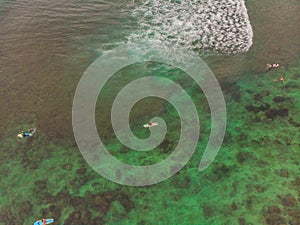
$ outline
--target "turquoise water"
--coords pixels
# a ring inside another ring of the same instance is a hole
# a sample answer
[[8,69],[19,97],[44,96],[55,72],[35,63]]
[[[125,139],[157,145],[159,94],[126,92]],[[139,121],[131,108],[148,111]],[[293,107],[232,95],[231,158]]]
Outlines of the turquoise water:
[[[0,1],[0,164],[1,177],[0,184],[0,224],[30,224],[42,218],[55,218],[55,224],[235,224],[299,224],[299,122],[299,78],[300,74],[299,51],[300,32],[297,26],[300,21],[298,0],[276,1],[245,1],[253,35],[252,44],[249,50],[235,54],[224,53],[213,44],[203,45],[201,41],[195,42],[195,38],[185,26],[192,18],[181,12],[192,8],[197,10],[198,1],[190,1],[185,4],[172,6],[169,16],[182,20],[183,38],[175,32],[169,37],[155,33],[164,28],[181,29],[165,21],[166,5],[161,1],[155,1],[156,6],[144,4],[140,1],[53,1]],[[77,84],[87,67],[98,57],[123,43],[149,37],[158,38],[190,48],[202,57],[217,77],[223,90],[226,102],[228,125],[223,146],[215,161],[206,171],[200,173],[197,168],[207,142],[210,129],[209,110],[205,97],[192,81],[179,70],[155,64],[136,64],[118,72],[100,96],[96,111],[96,119],[99,135],[112,154],[122,161],[137,165],[145,165],[157,162],[167,157],[177,145],[179,118],[174,108],[160,99],[148,98],[136,105],[130,114],[130,123],[134,133],[141,138],[147,137],[150,133],[139,125],[158,115],[165,119],[169,129],[165,141],[152,152],[140,154],[125,147],[115,138],[110,121],[110,106],[115,95],[128,81],[151,74],[171,78],[183,86],[193,98],[197,108],[201,125],[201,134],[195,154],[184,169],[167,181],[147,187],[127,187],[110,182],[95,172],[85,161],[78,150],[73,135],[71,118],[73,98]],[[16,139],[17,133],[31,127],[38,127],[37,135],[32,140],[25,142]],[[147,24],[143,15],[145,9],[154,12],[156,8],[162,10],[154,14],[155,24]],[[280,69],[266,71],[265,64],[280,62]],[[273,82],[283,76],[286,82]],[[156,105],[149,113],[149,105]],[[202,30],[197,26],[196,33]]]

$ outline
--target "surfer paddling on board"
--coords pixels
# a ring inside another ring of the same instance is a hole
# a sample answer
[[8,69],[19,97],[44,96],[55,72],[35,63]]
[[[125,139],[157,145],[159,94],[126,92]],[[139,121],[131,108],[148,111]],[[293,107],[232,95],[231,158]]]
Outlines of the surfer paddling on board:
[[277,63],[273,63],[275,64],[267,64],[267,69],[270,70],[274,68],[278,68],[279,66],[279,64]]
[[21,131],[21,133],[17,135],[17,137],[27,139],[34,136],[35,132],[36,132],[36,128],[32,128],[28,129],[28,130],[24,132],[25,131]]
[[50,224],[54,222],[54,219],[42,219],[40,220],[39,220],[33,223],[35,224],[32,225],[46,225]]
[[153,123],[149,122],[149,123],[143,125],[144,128],[148,128],[153,127],[158,125],[158,123],[154,122]]

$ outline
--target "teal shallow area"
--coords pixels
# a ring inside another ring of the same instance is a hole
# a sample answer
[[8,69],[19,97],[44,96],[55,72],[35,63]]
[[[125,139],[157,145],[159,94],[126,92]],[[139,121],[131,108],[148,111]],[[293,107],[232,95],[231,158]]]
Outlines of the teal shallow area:
[[[209,109],[204,96],[190,83],[183,82],[198,108],[201,125],[201,134],[195,154],[184,168],[170,179],[155,185],[144,187],[131,187],[119,185],[106,180],[89,167],[74,144],[60,145],[47,139],[42,132],[38,132],[34,139],[26,142],[17,141],[15,136],[2,138],[0,145],[1,152],[0,213],[0,224],[31,224],[39,218],[55,218],[55,224],[84,224],[88,225],[111,224],[197,224],[205,225],[218,224],[300,224],[300,194],[299,157],[300,97],[299,93],[300,81],[300,61],[297,65],[287,67],[283,65],[278,69],[255,74],[245,74],[229,78],[220,79],[227,106],[227,130],[223,145],[216,159],[208,169],[202,172],[198,172],[198,165],[206,145],[210,127]],[[154,163],[168,156],[176,143],[178,136],[176,129],[170,129],[166,140],[151,154],[141,154],[125,148],[113,138],[106,138],[106,146],[118,159],[134,164],[145,164]],[[166,119],[169,128],[175,128],[178,124],[177,115],[172,107],[166,106],[156,114]],[[146,121],[137,116],[131,123],[133,131],[137,136],[144,137],[148,135],[146,130],[139,127]],[[174,80],[180,82],[180,71],[170,69],[156,72],[173,76]],[[36,124],[21,124],[19,128],[28,128]],[[282,76],[286,78],[284,82],[274,82]]]
[[[179,70],[155,63],[135,64],[118,71],[103,89],[98,99],[95,118],[99,136],[112,155],[124,162],[135,165],[147,165],[160,162],[171,154],[178,142],[180,126],[180,118],[174,107],[157,98],[146,98],[133,107],[129,120],[132,131],[138,138],[147,138],[151,132],[141,126],[157,115],[164,119],[168,128],[167,136],[158,147],[148,152],[137,152],[125,147],[115,136],[111,125],[110,110],[114,98],[123,87],[134,79],[151,75],[169,78],[182,86],[192,97],[199,115],[201,133],[195,153],[185,167],[166,181],[146,187],[132,187],[116,184],[104,178],[93,170],[83,158],[75,142],[72,127],[72,103],[77,84],[89,65],[98,57],[125,42],[137,29],[140,20],[132,15],[131,9],[147,1],[107,0],[78,1],[60,0],[49,1],[41,0],[0,0],[0,225],[32,224],[43,218],[55,218],[53,225],[145,224],[248,225],[300,225],[300,170],[299,161],[300,92],[299,26],[300,20],[300,0],[246,0],[245,2],[253,32],[253,44],[248,52],[236,55],[200,54],[216,76],[223,90],[227,109],[227,128],[225,138],[219,153],[209,168],[202,172],[197,170],[210,134],[210,110],[205,97],[198,86],[189,77]],[[35,137],[27,141],[16,139],[17,134],[32,127],[38,127]],[[267,63],[280,63],[280,67],[269,71],[265,67]],[[279,81],[282,75],[286,81]]]

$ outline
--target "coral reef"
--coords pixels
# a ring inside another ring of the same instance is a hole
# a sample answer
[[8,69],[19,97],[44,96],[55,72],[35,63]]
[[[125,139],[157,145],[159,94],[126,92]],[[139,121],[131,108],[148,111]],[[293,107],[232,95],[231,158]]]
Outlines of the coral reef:
[[[270,71],[259,75],[260,80],[252,79],[250,75],[245,75],[229,80],[222,80],[222,85],[227,103],[228,117],[228,125],[224,143],[219,154],[208,169],[200,173],[197,169],[207,139],[204,135],[209,134],[210,119],[202,121],[202,132],[195,154],[184,168],[167,181],[148,187],[132,187],[120,186],[104,179],[89,167],[74,146],[66,147],[55,144],[41,135],[27,143],[20,143],[8,138],[0,142],[1,152],[1,176],[0,191],[1,195],[0,216],[0,224],[10,225],[21,224],[31,224],[36,220],[44,217],[55,218],[57,224],[91,225],[110,224],[151,224],[159,220],[163,224],[193,224],[266,224],[270,225],[289,224],[300,224],[300,216],[299,203],[300,199],[299,152],[300,96],[294,93],[299,90],[299,82],[294,74],[300,74],[299,67],[286,71],[286,83],[277,83],[270,80]],[[155,154],[135,152],[117,143],[114,139],[106,140],[111,151],[120,160],[143,164],[155,163],[171,154],[177,142],[179,135],[176,131],[179,123],[170,119],[168,123],[169,132],[164,140],[155,150]],[[147,137],[147,131],[135,125],[131,129],[143,137]],[[204,102],[201,118],[208,118],[209,108]],[[169,113],[174,114],[171,107],[161,113],[163,118]],[[272,75],[280,72],[276,70]],[[203,99],[200,95],[196,99]]]

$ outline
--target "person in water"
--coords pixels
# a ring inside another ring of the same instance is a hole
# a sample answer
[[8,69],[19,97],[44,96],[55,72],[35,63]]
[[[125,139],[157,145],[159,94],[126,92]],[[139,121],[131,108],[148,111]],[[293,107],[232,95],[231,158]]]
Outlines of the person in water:
[[43,225],[52,224],[54,221],[54,219],[43,219],[45,218],[42,219],[35,222],[34,221],[34,225]]
[[270,70],[273,68],[278,68],[279,66],[279,64],[277,63],[273,64],[267,64],[267,69]]
[[16,135],[21,138],[27,139],[34,136],[34,135],[36,131],[36,129],[34,128],[33,128],[29,129],[29,130],[25,132],[23,130],[20,134]]

